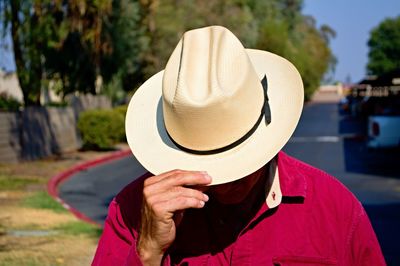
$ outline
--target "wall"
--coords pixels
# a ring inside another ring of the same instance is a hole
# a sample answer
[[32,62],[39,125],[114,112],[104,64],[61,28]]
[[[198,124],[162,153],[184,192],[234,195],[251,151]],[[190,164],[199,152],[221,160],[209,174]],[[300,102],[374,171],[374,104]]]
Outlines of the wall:
[[0,162],[18,162],[20,159],[21,151],[20,140],[19,113],[4,112],[0,112]]
[[106,96],[81,95],[70,97],[70,106],[66,107],[28,107],[21,111],[16,113],[6,112],[0,112],[0,163],[11,162],[17,162],[23,160],[33,160],[61,154],[77,150],[81,148],[82,144],[80,136],[76,126],[79,115],[82,111],[93,109],[98,109],[111,108],[111,102]]

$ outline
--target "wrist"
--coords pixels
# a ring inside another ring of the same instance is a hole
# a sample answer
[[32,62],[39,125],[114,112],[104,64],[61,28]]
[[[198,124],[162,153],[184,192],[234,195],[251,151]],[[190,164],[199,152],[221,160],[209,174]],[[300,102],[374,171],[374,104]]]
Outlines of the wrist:
[[164,255],[164,252],[160,249],[155,248],[145,244],[141,241],[137,244],[137,249],[136,249],[140,259],[145,266],[157,266],[161,265],[161,262]]

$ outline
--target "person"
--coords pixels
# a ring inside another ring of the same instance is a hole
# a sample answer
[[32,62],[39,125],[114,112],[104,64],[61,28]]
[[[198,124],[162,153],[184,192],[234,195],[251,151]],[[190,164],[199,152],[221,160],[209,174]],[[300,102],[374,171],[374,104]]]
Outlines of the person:
[[128,143],[137,159],[149,172],[124,188],[112,201],[92,265],[385,265],[380,247],[367,215],[359,201],[336,179],[324,172],[289,156],[281,151],[297,126],[303,106],[303,85],[299,73],[289,61],[270,52],[245,48],[233,33],[220,25],[186,31],[171,55],[164,70],[153,76],[142,85],[131,99],[126,116],[126,131]]

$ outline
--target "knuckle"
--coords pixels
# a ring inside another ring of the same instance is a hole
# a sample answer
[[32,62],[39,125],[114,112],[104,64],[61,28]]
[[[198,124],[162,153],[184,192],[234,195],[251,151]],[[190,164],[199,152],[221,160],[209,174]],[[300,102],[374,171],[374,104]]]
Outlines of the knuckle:
[[144,184],[143,182],[144,187],[147,187],[152,185],[156,179],[157,176],[154,176],[150,177],[144,180]]
[[153,213],[157,215],[158,216],[162,214],[164,208],[163,208],[162,204],[158,203],[152,203],[150,207]]
[[172,174],[179,174],[183,172],[181,169],[174,169],[172,172]]
[[144,187],[143,192],[143,194],[145,198],[149,198],[151,194],[151,193],[150,189],[148,187]]
[[178,204],[181,205],[187,205],[189,203],[188,198],[184,197],[179,197],[176,199]]
[[185,173],[180,173],[176,175],[176,181],[181,182],[185,182],[185,181],[187,178],[187,174]]
[[197,198],[198,199],[203,199],[203,193],[199,191],[195,190],[193,190],[193,197]]
[[199,200],[196,199],[191,197],[179,197],[180,204],[183,206],[188,207],[186,208],[193,207],[194,207],[198,205]]
[[183,189],[182,187],[176,186],[174,187],[173,188],[172,186],[171,191],[173,194],[177,194],[178,196],[182,195],[184,190]]

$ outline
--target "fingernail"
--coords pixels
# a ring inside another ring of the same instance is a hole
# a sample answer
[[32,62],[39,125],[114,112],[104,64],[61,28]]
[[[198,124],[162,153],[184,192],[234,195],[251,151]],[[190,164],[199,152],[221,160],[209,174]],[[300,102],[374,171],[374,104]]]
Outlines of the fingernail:
[[207,194],[203,194],[204,196],[205,201],[207,202],[209,200],[209,196]]
[[205,204],[205,202],[204,201],[200,201],[200,205],[202,208]]
[[202,173],[207,180],[207,181],[211,182],[212,181],[212,177],[205,171],[200,172]]

